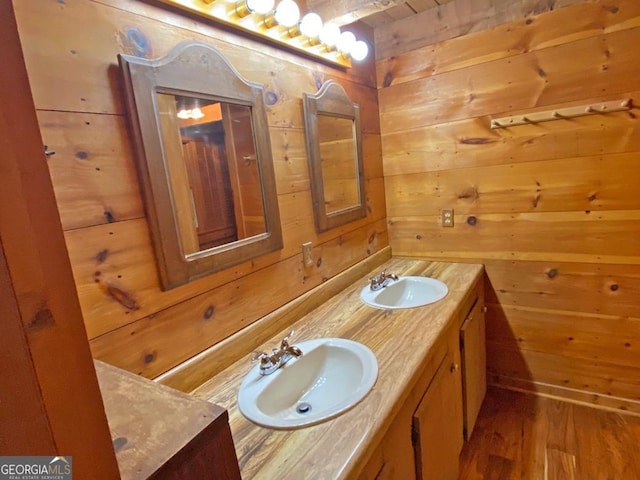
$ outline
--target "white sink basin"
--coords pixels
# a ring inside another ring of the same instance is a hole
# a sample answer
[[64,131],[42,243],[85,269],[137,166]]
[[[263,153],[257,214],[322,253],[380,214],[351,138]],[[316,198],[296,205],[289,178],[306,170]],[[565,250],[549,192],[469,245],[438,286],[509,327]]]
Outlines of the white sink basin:
[[319,423],[339,415],[355,405],[366,396],[376,382],[378,371],[377,360],[369,348],[362,344],[350,340],[338,338],[324,338],[294,344],[303,351],[302,357],[292,359],[285,365],[270,375],[262,376],[259,372],[259,365],[253,368],[241,384],[238,396],[238,406],[243,415],[250,420],[260,425],[278,429],[292,429]]
[[372,291],[368,285],[362,289],[360,296],[363,302],[373,307],[383,309],[402,309],[418,307],[437,302],[446,296],[448,292],[448,286],[439,280],[427,277],[411,276],[404,276],[395,281],[391,279],[387,286],[377,291]]

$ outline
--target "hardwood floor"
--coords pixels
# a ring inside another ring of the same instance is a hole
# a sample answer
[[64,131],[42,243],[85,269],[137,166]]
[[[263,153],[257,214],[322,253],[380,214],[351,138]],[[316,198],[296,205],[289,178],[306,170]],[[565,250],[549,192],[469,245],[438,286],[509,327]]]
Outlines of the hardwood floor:
[[623,415],[542,397],[496,388],[489,388],[471,439],[462,452],[459,480],[640,480],[640,417]]

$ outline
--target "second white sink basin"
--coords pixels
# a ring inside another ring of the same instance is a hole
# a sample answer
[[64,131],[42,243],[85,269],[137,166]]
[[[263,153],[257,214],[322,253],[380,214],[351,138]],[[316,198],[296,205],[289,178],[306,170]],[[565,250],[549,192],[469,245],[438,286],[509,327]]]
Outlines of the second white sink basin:
[[260,425],[280,429],[292,429],[319,423],[334,417],[351,408],[364,398],[376,382],[378,371],[378,365],[375,356],[368,347],[355,341],[339,338],[324,338],[294,344],[304,352],[301,357],[291,360],[285,365],[270,375],[262,376],[259,372],[259,366],[254,367],[242,382],[238,395],[238,407],[246,418]]
[[439,280],[427,277],[413,276],[404,276],[395,281],[391,279],[387,286],[376,291],[372,291],[369,286],[364,287],[361,292],[360,296],[363,302],[373,307],[383,309],[400,309],[413,308],[437,302],[443,298],[448,294],[448,286]]

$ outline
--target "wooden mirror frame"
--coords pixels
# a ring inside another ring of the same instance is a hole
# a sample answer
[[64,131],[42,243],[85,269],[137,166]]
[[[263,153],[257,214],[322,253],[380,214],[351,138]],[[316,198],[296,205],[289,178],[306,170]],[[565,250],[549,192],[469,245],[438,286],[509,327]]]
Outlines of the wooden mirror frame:
[[[167,290],[186,283],[192,280],[282,248],[283,244],[271,147],[262,85],[245,80],[218,50],[206,44],[191,41],[178,44],[164,57],[152,60],[119,54],[118,58],[123,75],[127,104],[134,136],[139,177],[141,181],[147,214],[163,289]],[[177,216],[174,206],[169,175],[169,166],[163,142],[156,95],[158,91],[177,95],[198,96],[250,107],[257,164],[262,187],[262,197],[266,229],[265,233],[216,247],[185,255],[182,248]]]
[[[315,223],[318,232],[323,232],[365,217],[367,212],[364,176],[362,145],[362,137],[359,105],[351,101],[343,87],[332,79],[323,84],[316,94],[303,93],[303,105],[307,147],[310,175],[310,181]],[[335,212],[327,213],[324,192],[324,183],[319,139],[320,135],[318,128],[318,115],[324,115],[353,120],[354,143],[356,158],[350,160],[356,161],[357,169],[357,183],[359,204]]]

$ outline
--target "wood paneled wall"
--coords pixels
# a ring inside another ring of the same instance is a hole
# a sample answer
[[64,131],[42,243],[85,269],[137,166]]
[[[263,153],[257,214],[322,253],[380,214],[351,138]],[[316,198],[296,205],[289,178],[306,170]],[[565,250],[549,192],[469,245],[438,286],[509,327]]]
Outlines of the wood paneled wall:
[[[640,413],[640,144],[640,56],[640,4],[635,0],[606,0],[575,5],[379,60],[377,66],[389,236],[393,254],[485,263],[488,278],[487,317],[489,373],[493,382]],[[632,111],[491,130],[491,118],[632,97]],[[441,208],[455,209],[455,228],[442,228],[438,215]]]
[[[342,71],[235,34],[180,11],[135,0],[19,0],[14,5],[44,143],[56,153],[48,160],[82,311],[95,358],[147,377],[156,377],[388,245],[374,61]],[[216,46],[247,79],[264,84],[284,241],[284,249],[166,292],[161,290],[138,184],[122,94],[117,58],[119,52],[153,58],[165,55],[176,43],[193,38]],[[314,93],[325,80],[332,78],[341,83],[362,109],[368,215],[365,219],[319,235],[314,230],[302,110],[302,92]],[[301,243],[313,241],[315,265],[306,269],[302,263]]]
[[[382,59],[448,40],[457,37],[484,30],[508,23],[526,19],[539,14],[572,5],[588,2],[592,0],[432,0],[434,6],[405,17],[394,22],[387,22],[375,27],[376,51],[376,59]],[[405,8],[410,8],[408,1]]]

